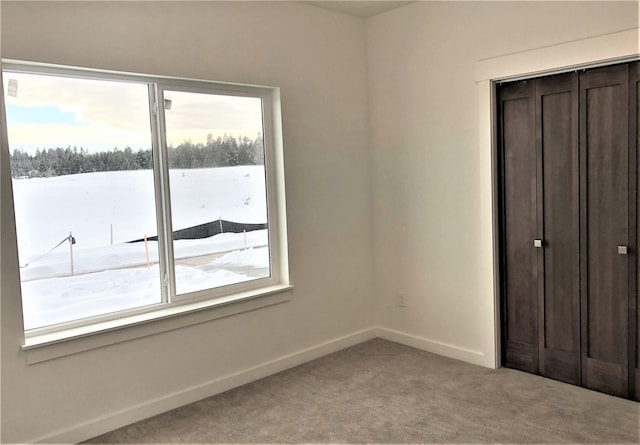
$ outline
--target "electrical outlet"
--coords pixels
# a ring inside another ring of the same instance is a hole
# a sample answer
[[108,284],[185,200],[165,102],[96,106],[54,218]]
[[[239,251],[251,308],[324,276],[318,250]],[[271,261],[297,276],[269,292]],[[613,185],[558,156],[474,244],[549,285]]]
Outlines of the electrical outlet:
[[398,306],[403,308],[406,307],[406,300],[405,295],[403,292],[399,292],[398,295]]

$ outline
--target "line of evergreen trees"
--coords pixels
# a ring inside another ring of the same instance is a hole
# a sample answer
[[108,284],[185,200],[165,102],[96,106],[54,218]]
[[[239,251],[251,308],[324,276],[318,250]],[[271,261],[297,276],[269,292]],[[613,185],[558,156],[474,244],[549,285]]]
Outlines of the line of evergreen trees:
[[[134,151],[128,146],[122,150],[116,148],[112,151],[90,153],[83,148],[69,147],[63,148],[59,147],[39,150],[33,155],[17,149],[11,153],[11,170],[13,178],[26,177],[48,177],[90,172],[114,171],[148,169],[152,168],[152,153],[150,149]],[[261,135],[252,140],[245,136],[237,138],[227,135],[214,139],[210,133],[205,143],[193,143],[187,140],[177,146],[168,147],[169,168],[180,168],[185,169],[264,164],[264,149]]]

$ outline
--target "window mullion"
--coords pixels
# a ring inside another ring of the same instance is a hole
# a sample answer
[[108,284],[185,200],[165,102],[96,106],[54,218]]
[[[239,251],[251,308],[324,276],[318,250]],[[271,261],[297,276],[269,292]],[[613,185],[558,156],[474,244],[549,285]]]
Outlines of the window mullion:
[[164,107],[160,106],[163,101],[162,96],[157,84],[150,84],[150,110],[152,121],[154,168],[158,233],[159,256],[162,284],[162,301],[166,303],[171,302],[175,293],[174,263],[173,258],[171,212],[169,186],[169,173],[167,157],[166,138],[164,115]]

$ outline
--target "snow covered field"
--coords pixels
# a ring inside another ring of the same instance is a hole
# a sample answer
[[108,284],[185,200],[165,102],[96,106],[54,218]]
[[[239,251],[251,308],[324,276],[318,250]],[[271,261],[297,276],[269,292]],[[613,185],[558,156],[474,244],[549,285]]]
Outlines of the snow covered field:
[[[126,243],[133,240],[157,235],[156,215],[153,187],[153,176],[150,170],[91,173],[47,178],[17,179],[13,181],[23,298],[25,330],[101,314],[160,303],[160,280],[157,242],[148,242],[149,265],[144,243]],[[265,223],[267,219],[264,177],[264,169],[261,165],[209,169],[175,170],[170,171],[173,229],[177,230],[220,219],[246,223]],[[177,290],[178,294],[245,281],[269,275],[268,237],[266,229],[242,234],[225,233],[203,239],[174,241]],[[73,275],[71,275],[71,246],[67,240],[48,254],[47,252],[67,237],[71,232],[76,241],[73,246]]]

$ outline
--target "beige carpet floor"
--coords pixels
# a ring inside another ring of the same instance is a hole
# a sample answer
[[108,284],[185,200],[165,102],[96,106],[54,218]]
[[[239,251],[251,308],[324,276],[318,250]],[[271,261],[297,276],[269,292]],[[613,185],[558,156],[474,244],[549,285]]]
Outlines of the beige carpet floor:
[[86,443],[244,443],[296,444],[307,443],[375,444],[459,443],[640,443],[640,404],[510,369],[491,370],[442,357],[380,339],[375,339],[210,398],[179,408],[92,439]]

